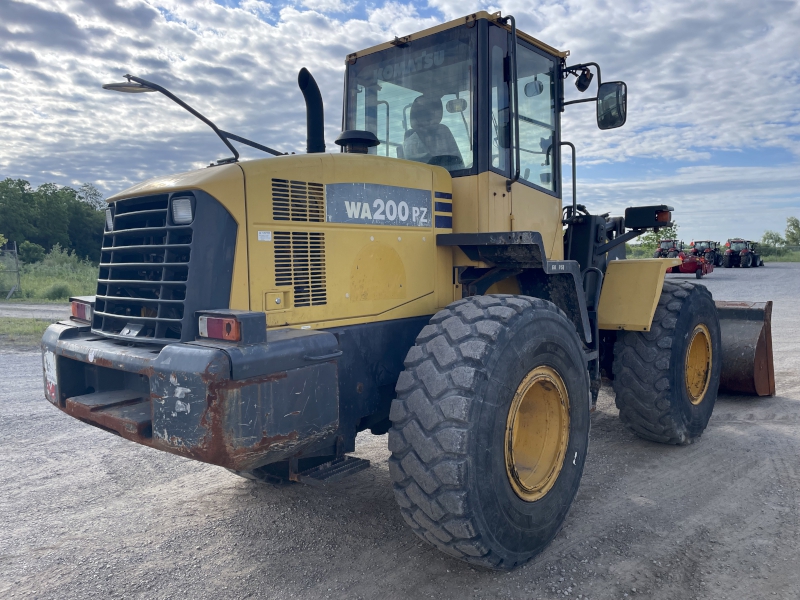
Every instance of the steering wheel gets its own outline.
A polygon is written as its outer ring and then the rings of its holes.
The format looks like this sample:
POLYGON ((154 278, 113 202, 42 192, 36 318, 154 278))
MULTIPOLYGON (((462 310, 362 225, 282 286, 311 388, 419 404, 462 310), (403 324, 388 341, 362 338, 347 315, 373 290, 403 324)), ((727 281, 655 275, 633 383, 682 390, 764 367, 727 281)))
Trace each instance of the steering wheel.
POLYGON ((459 156, 453 155, 438 155, 432 157, 427 163, 431 165, 439 166, 449 169, 461 169, 465 167, 462 160, 459 156))

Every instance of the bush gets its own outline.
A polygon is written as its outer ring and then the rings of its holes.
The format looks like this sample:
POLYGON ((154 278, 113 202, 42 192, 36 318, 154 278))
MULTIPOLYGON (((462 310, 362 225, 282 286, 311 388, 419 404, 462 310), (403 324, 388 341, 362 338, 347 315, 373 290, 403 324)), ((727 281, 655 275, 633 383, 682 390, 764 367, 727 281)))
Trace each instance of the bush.
POLYGON ((62 300, 70 295, 93 295, 96 291, 98 268, 87 261, 79 259, 75 252, 62 249, 59 245, 55 245, 52 250, 39 263, 23 265, 21 271, 21 289, 25 298, 32 299, 62 300))
POLYGON ((28 264, 36 263, 42 261, 45 256, 45 250, 41 245, 28 241, 24 241, 19 247, 19 257, 22 262, 28 264))
POLYGON ((55 283, 45 290, 44 297, 49 300, 57 300, 68 299, 72 294, 69 286, 64 283, 55 283))

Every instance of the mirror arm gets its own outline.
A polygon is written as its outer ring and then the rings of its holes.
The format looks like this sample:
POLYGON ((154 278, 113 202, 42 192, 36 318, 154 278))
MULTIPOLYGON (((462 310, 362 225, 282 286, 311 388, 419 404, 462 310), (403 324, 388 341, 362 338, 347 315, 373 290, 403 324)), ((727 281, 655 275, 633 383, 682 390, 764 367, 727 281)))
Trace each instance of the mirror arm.
POLYGON ((589 102, 593 102, 597 101, 597 97, 593 97, 593 98, 582 99, 565 102, 562 103, 562 106, 565 106, 573 104, 589 102))
POLYGON ((510 75, 512 90, 512 116, 511 123, 514 129, 513 143, 514 145, 514 173, 511 179, 506 180, 506 190, 510 193, 512 184, 519 180, 520 174, 520 144, 519 140, 518 101, 517 68, 517 32, 515 20, 514 16, 508 15, 504 19, 511 24, 511 71, 510 75))
POLYGON ((598 89, 602 82, 601 75, 601 71, 600 67, 597 63, 593 62, 588 62, 564 67, 564 79, 569 74, 576 76, 578 76, 578 71, 579 71, 590 66, 593 66, 597 72, 597 83, 598 89))

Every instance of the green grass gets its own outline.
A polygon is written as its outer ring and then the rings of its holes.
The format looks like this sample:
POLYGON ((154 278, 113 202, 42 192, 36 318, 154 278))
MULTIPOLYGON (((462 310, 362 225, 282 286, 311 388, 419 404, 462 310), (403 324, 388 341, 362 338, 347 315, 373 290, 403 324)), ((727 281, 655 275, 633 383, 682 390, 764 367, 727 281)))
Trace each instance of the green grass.
POLYGON ((0 344, 7 343, 18 345, 38 345, 45 330, 52 322, 48 320, 12 318, 8 317, 0 317, 0 344))
POLYGON ((81 260, 75 255, 56 246, 40 263, 22 265, 20 281, 21 293, 15 294, 11 300, 46 301, 65 302, 69 296, 94 295, 96 291, 98 272, 98 267, 87 261, 81 260))
POLYGON ((778 255, 772 255, 762 256, 764 262, 800 262, 800 252, 796 251, 789 251, 791 252, 782 253, 778 255))

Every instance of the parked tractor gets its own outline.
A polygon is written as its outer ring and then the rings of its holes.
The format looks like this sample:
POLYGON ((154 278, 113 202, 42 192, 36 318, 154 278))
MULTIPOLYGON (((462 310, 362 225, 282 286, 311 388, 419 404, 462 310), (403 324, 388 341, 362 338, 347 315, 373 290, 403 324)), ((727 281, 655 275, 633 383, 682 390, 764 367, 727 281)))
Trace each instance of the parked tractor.
POLYGON ((705 240, 703 241, 694 241, 690 244, 691 248, 691 253, 702 258, 707 262, 714 266, 722 266, 723 254, 719 242, 705 240))
POLYGON ((700 438, 710 419, 729 354, 738 361, 728 388, 756 394, 775 393, 763 380, 771 361, 769 303, 732 307, 714 300, 704 285, 664 279, 678 258, 625 260, 625 242, 673 224, 671 206, 635 206, 612 218, 576 202, 574 180, 571 202, 562 207, 562 148, 575 146, 561 138, 561 114, 578 103, 592 101, 600 130, 618 128, 626 122, 627 92, 624 82, 603 81, 596 63, 569 63, 568 54, 517 30, 513 17, 480 12, 346 56, 341 152, 325 153, 321 92, 305 68, 298 79, 307 109, 307 154, 287 154, 223 130, 160 85, 132 75, 105 88, 125 92, 160 92, 208 124, 233 154, 204 169, 150 179, 109 197, 96 297, 72 298, 73 319, 49 326, 42 340, 46 400, 67 414, 133 442, 228 469, 251 480, 323 485, 370 466, 367 460, 353 456, 357 432, 388 433, 389 473, 400 512, 415 534, 449 555, 486 568, 511 569, 541 552, 558 533, 577 493, 589 448, 590 413, 599 393, 602 372, 612 379, 621 421, 641 438, 667 444, 688 444, 700 438), (566 101, 565 84, 572 77, 581 94, 595 83, 595 97, 566 101), (241 162, 234 142, 274 156, 241 162), (721 326, 746 322, 749 330, 721 326))
POLYGON ((659 246, 655 251, 653 257, 656 258, 677 258, 682 248, 682 241, 669 239, 671 240, 660 240, 659 246))
POLYGON ((726 249, 723 258, 723 265, 725 268, 738 267, 746 268, 762 266, 764 265, 762 258, 758 253, 756 243, 739 238, 729 239, 725 245, 726 249))
POLYGON ((714 267, 713 263, 708 261, 704 256, 695 254, 690 252, 685 252, 681 251, 678 257, 681 261, 679 265, 671 268, 670 272, 675 273, 680 273, 689 274, 694 273, 697 279, 700 279, 704 276, 712 272, 714 267))

